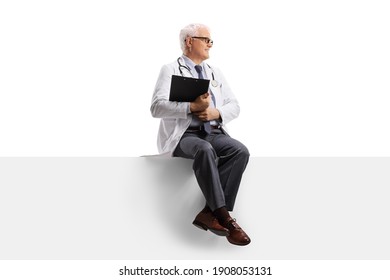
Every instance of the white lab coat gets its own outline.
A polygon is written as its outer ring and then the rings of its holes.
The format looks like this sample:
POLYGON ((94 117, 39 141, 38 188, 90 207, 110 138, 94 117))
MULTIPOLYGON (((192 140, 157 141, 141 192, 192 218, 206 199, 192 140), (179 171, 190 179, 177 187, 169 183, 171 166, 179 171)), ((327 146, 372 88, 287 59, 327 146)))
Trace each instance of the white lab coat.
MULTIPOLYGON (((191 123, 192 115, 189 111, 189 102, 173 102, 169 101, 169 96, 171 80, 172 75, 181 75, 177 61, 163 66, 160 72, 154 91, 150 108, 152 116, 156 118, 161 118, 157 142, 158 149, 159 153, 166 154, 171 156, 184 133, 191 123)), ((214 94, 216 101, 216 107, 220 113, 222 121, 222 129, 226 132, 226 124, 237 117, 238 117, 240 110, 239 104, 221 72, 213 66, 211 70, 207 65, 205 68, 207 78, 212 80, 212 71, 219 86, 215 87, 210 84, 209 90, 214 94)), ((182 67, 183 76, 191 77, 191 74, 182 67)), ((180 64, 185 65, 182 58, 180 64)))

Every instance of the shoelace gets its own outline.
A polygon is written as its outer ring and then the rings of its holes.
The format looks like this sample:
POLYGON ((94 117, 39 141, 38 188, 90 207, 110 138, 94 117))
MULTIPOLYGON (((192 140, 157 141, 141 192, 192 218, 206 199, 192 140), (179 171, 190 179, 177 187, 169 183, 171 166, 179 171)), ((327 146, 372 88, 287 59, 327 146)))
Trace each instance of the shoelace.
POLYGON ((232 219, 228 222, 228 226, 230 226, 230 224, 233 228, 237 229, 241 229, 239 225, 236 223, 236 219, 234 218, 232 219))

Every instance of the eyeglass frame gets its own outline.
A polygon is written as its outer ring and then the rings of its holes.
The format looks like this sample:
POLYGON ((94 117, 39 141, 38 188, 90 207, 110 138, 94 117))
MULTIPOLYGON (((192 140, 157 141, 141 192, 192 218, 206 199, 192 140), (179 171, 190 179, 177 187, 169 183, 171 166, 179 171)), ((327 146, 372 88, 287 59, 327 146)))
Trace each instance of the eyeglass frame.
POLYGON ((206 43, 206 44, 210 44, 213 45, 213 43, 214 43, 212 39, 207 37, 202 37, 194 36, 190 38, 192 38, 199 39, 206 43))

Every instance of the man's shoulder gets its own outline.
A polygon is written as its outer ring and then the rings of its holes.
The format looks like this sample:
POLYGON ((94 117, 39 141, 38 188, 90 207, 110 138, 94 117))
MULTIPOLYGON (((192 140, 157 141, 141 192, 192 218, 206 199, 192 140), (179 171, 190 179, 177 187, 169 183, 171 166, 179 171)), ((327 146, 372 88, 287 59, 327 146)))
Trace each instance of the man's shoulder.
POLYGON ((162 70, 170 71, 174 71, 172 70, 177 66, 177 62, 176 60, 170 63, 165 64, 162 66, 162 70))

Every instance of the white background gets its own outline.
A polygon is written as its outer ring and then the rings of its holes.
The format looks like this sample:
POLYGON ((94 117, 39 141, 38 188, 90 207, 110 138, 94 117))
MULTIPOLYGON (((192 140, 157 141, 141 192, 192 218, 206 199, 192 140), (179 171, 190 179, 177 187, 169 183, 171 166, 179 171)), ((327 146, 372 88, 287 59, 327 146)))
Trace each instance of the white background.
POLYGON ((389 32, 390 12, 388 1, 333 1, 199 1, 195 2, 146 0, 142 1, 40 1, 1 1, 0 6, 0 156, 136 156, 156 153, 156 139, 158 120, 151 117, 149 109, 153 89, 161 66, 174 60, 181 54, 178 37, 181 28, 191 22, 201 22, 210 25, 215 42, 209 63, 218 67, 223 71, 241 104, 242 115, 229 126, 231 134, 246 144, 254 156, 390 156, 389 108, 390 40, 389 32))
MULTIPOLYGON (((156 135, 159 121, 152 118, 149 109, 153 89, 161 66, 174 60, 181 54, 178 39, 179 30, 188 23, 201 22, 210 25, 215 42, 209 63, 218 67, 223 71, 241 104, 242 112, 241 117, 230 124, 230 132, 248 146, 253 156, 390 156, 389 106, 390 42, 390 10, 388 1, 371 0, 361 1, 334 0, 324 1, 256 1, 208 0, 188 1, 154 0, 132 1, 93 1, 89 0, 45 1, 2 0, 0 4, 0 156, 136 156, 156 153, 156 135)), ((276 280, 284 273, 292 279, 324 279, 331 276, 335 279, 346 279, 354 272, 353 279, 365 279, 370 275, 377 280, 387 277, 384 272, 388 265, 376 260, 373 270, 368 264, 351 267, 342 262, 342 268, 327 265, 319 269, 307 261, 300 266, 288 261, 277 271, 276 280), (309 269, 312 275, 305 277, 301 274, 309 269), (298 267, 303 271, 291 270, 298 267)), ((46 261, 41 265, 28 261, 22 265, 16 263, 19 272, 32 279, 53 279, 53 273, 78 275, 68 264, 57 269, 46 261), (50 272, 46 278, 41 275, 45 271, 50 272)), ((8 279, 21 279, 12 265, 2 265, 13 269, 4 272, 8 279)), ((79 271, 99 271, 96 265, 81 264, 79 271)), ((108 269, 109 278, 116 274, 120 264, 108 269)))

